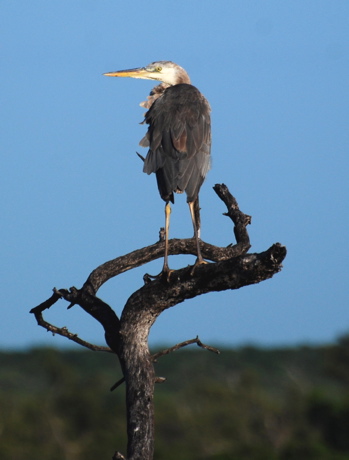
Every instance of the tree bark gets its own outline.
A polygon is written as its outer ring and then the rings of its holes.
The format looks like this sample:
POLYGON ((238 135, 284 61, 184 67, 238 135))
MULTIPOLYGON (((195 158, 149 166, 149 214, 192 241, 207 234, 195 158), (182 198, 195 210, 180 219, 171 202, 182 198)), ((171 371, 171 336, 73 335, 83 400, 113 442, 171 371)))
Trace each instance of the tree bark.
MULTIPOLYGON (((172 272, 168 281, 162 278, 151 280, 148 274, 144 276, 145 284, 130 296, 119 319, 111 307, 96 296, 98 289, 112 277, 161 257, 164 253, 164 242, 162 241, 107 262, 93 270, 80 290, 75 288, 55 290, 53 295, 46 301, 31 310, 40 325, 92 349, 114 352, 118 355, 126 386, 127 426, 128 441, 127 460, 152 460, 154 450, 154 410, 153 397, 156 378, 153 365, 153 359, 148 348, 148 336, 152 325, 163 311, 189 299, 209 292, 236 289, 268 279, 281 270, 281 264, 286 255, 286 248, 277 243, 264 252, 248 254, 250 242, 246 227, 251 221, 250 217, 241 212, 235 199, 224 184, 213 187, 215 191, 227 207, 226 216, 233 220, 236 244, 223 248, 201 242, 201 251, 204 258, 214 262, 197 266, 194 271, 189 266, 172 272), (44 310, 51 307, 60 297, 70 302, 69 307, 77 304, 101 323, 104 328, 106 341, 110 349, 89 344, 63 328, 52 326, 44 320, 42 314, 44 310)), ((173 239, 169 241, 169 254, 196 254, 196 244, 194 238, 182 240, 173 239)), ((124 458, 118 451, 113 458, 124 458)))

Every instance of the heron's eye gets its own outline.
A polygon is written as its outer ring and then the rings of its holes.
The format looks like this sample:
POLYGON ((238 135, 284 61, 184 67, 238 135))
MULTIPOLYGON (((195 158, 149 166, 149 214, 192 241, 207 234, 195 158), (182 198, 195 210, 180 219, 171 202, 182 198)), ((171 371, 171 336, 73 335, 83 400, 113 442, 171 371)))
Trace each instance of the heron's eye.
POLYGON ((155 71, 157 72, 161 72, 162 71, 162 67, 161 66, 157 66, 156 68, 155 66, 155 71))

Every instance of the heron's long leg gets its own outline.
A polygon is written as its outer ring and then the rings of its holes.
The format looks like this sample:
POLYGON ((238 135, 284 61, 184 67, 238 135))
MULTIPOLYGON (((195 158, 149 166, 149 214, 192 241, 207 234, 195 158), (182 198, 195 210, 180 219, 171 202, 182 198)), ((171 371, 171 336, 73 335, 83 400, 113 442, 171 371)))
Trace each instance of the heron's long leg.
MULTIPOLYGON (((198 238, 200 239, 201 222, 200 213, 199 197, 197 197, 195 201, 193 203, 194 217, 196 225, 198 238)), ((194 230, 194 237, 195 235, 195 228, 194 230)))
POLYGON ((167 202, 165 206, 165 251, 163 268, 162 273, 169 275, 170 271, 168 263, 168 250, 169 230, 170 219, 171 209, 170 204, 167 202))
POLYGON ((188 203, 192 220, 194 231, 194 235, 196 240, 197 250, 197 259, 195 265, 195 266, 202 263, 206 263, 203 258, 201 254, 200 245, 199 243, 200 233, 199 211, 197 199, 196 201, 188 203))
POLYGON ((164 279, 168 281, 169 281, 170 277, 170 275, 173 270, 170 270, 168 263, 168 250, 169 232, 170 216, 171 212, 171 208, 169 203, 167 202, 165 206, 165 248, 164 261, 162 270, 159 275, 151 275, 147 274, 145 275, 146 279, 164 279))

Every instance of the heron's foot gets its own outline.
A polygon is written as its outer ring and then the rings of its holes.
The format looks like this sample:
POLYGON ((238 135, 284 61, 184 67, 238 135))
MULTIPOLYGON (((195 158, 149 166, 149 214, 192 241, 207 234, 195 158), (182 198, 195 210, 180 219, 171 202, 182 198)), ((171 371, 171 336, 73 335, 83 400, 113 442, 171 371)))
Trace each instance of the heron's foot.
POLYGON ((143 276, 143 279, 146 284, 152 281, 153 280, 163 280, 167 282, 171 281, 170 280, 171 273, 175 271, 171 269, 167 266, 164 266, 162 270, 158 275, 154 275, 146 274, 143 276))
POLYGON ((166 281, 167 282, 171 281, 170 280, 171 273, 175 272, 167 266, 166 269, 164 266, 160 275, 162 279, 166 281))
POLYGON ((191 276, 194 275, 195 269, 200 265, 204 264, 208 264, 210 262, 205 261, 201 256, 201 258, 197 258, 195 263, 191 270, 191 273, 190 271, 191 276))

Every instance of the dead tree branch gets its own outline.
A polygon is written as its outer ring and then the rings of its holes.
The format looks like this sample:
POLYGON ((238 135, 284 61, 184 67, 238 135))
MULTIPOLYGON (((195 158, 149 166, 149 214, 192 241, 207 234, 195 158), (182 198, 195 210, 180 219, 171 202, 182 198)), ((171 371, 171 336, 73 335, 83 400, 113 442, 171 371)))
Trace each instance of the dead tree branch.
MULTIPOLYGON (((128 439, 127 460, 149 460, 153 459, 154 437, 154 415, 153 398, 155 381, 160 381, 155 375, 153 363, 157 358, 192 343, 216 353, 220 351, 202 343, 198 338, 184 342, 152 356, 149 351, 148 342, 149 331, 159 315, 165 310, 187 300, 209 292, 237 289, 266 280, 281 270, 282 262, 286 255, 286 248, 278 243, 261 253, 247 253, 250 247, 250 242, 246 226, 251 223, 251 217, 240 211, 238 204, 225 185, 221 184, 214 187, 215 192, 228 208, 225 214, 233 221, 236 244, 224 248, 215 246, 202 241, 200 245, 203 257, 212 262, 198 266, 193 273, 192 266, 173 271, 168 282, 163 279, 156 279, 152 281, 145 276, 146 283, 130 296, 125 305, 119 318, 111 307, 96 296, 99 288, 110 279, 122 273, 164 256, 164 244, 162 240, 154 244, 109 261, 101 265, 91 272, 81 289, 74 288, 55 290, 52 296, 44 302, 31 310, 40 326, 93 350, 112 351, 117 354, 124 376, 113 387, 126 383, 127 426, 128 439), (98 347, 82 340, 64 328, 58 328, 46 322, 43 317, 43 312, 62 298, 69 302, 69 306, 78 305, 97 320, 104 328, 106 341, 109 347, 98 347)), ((175 239, 169 240, 169 254, 196 254, 195 238, 182 240, 175 239)), ((125 458, 119 453, 115 453, 113 458, 125 458)))
POLYGON ((220 354, 220 351, 216 348, 203 344, 197 336, 196 338, 179 343, 172 347, 161 351, 153 355, 152 356, 153 362, 155 362, 161 357, 168 354, 178 350, 179 349, 184 347, 195 343, 200 347, 204 349, 206 349, 217 354, 220 354))

